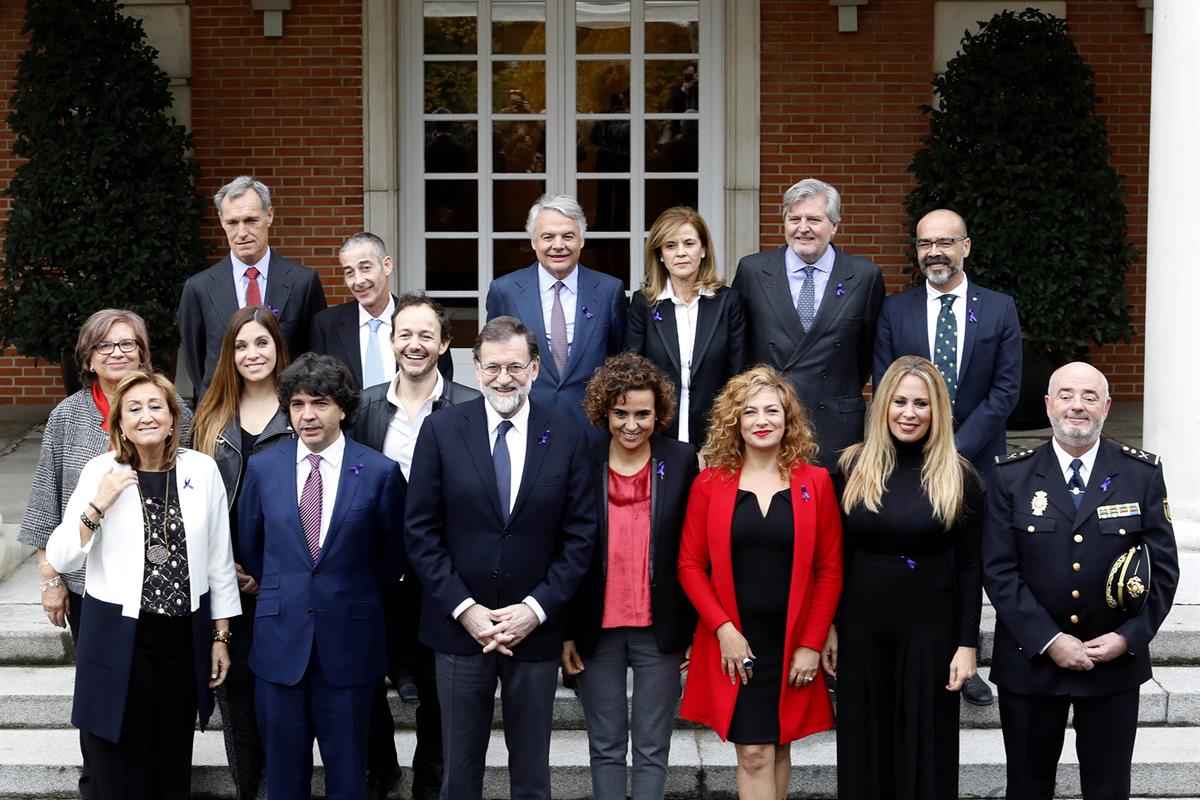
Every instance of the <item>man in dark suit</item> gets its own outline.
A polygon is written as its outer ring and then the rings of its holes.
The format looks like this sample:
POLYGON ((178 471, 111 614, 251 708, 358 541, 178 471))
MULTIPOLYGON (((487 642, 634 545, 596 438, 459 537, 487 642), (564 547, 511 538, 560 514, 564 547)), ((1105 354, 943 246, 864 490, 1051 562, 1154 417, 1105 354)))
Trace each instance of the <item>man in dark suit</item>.
POLYGON ((582 408, 586 383, 607 357, 621 351, 625 327, 627 303, 622 281, 578 264, 586 230, 586 218, 578 201, 567 195, 544 195, 532 206, 526 224, 538 262, 529 267, 494 280, 485 303, 489 320, 505 315, 516 317, 534 332, 539 348, 546 348, 549 353, 533 385, 531 397, 534 402, 554 409, 570 418, 597 440, 604 436, 590 425, 582 408))
MULTIPOLYGON (((395 296, 389 292, 389 278, 393 270, 393 262, 382 239, 368 231, 351 235, 341 246, 338 256, 346 286, 355 299, 320 311, 313 317, 310 335, 311 351, 336 357, 350 370, 356 388, 363 389, 392 382, 397 370, 397 360, 392 351, 392 317, 395 312, 395 296)), ((437 365, 449 382, 454 372, 448 349, 437 365)))
POLYGON ((326 307, 325 297, 316 272, 281 257, 269 248, 269 230, 274 218, 269 189, 249 176, 241 176, 220 188, 213 199, 230 247, 230 253, 211 267, 190 277, 184 285, 178 311, 178 317, 185 365, 193 387, 193 401, 198 404, 212 379, 228 319, 237 309, 250 305, 266 305, 276 314, 292 359, 309 349, 309 326, 314 315, 326 307))
POLYGON ((990 679, 999 686, 999 708, 1007 759, 1008 799, 1051 800, 1069 710, 1073 708, 1081 788, 1085 800, 1128 799, 1131 786, 1131 763, 1138 718, 1139 686, 1152 677, 1149 645, 1171 607, 1178 578, 1177 552, 1159 457, 1139 449, 1117 444, 1100 436, 1111 403, 1106 378, 1090 365, 1076 362, 1058 369, 1051 378, 1045 405, 1053 430, 1053 441, 1032 450, 1015 453, 999 463, 990 480, 982 549, 985 587, 997 614, 990 679), (1121 608, 1126 596, 1110 590, 1115 558, 1135 546, 1137 558, 1148 557, 1152 572, 1121 584, 1120 591, 1145 602, 1140 612, 1121 608))
POLYGON ((438 693, 441 704, 445 766, 441 800, 478 800, 482 794, 485 756, 490 738, 495 686, 500 681, 512 797, 549 799, 549 749, 557 671, 569 601, 589 566, 597 521, 585 435, 576 423, 527 397, 540 369, 537 337, 515 317, 499 317, 486 324, 474 343, 476 373, 485 397, 429 415, 420 431, 413 459, 405 528, 409 559, 423 587, 420 639, 435 651, 438 693))
POLYGON ((841 450, 862 438, 865 405, 861 390, 870 372, 876 322, 885 291, 880 268, 870 261, 846 253, 830 245, 841 219, 841 197, 833 186, 813 178, 798 182, 785 193, 782 206, 785 247, 741 258, 732 286, 740 291, 745 306, 750 363, 763 362, 783 372, 795 387, 809 417, 820 449, 817 462, 826 467, 834 466, 841 450))
MULTIPOLYGON (((438 358, 449 350, 451 339, 448 314, 439 302, 422 294, 408 293, 396 299, 392 326, 391 348, 400 367, 393 381, 365 389, 354 426, 354 439, 390 457, 400 466, 406 480, 410 477, 417 436, 426 417, 434 411, 480 398, 480 391, 446 380, 437 369, 438 358)), ((416 746, 413 756, 412 800, 435 800, 440 792, 443 772, 440 711, 438 706, 433 652, 417 640, 421 587, 414 574, 390 587, 385 596, 385 611, 388 622, 389 676, 403 699, 419 701, 416 713, 416 746)), ((385 798, 396 777, 390 770, 397 760, 393 738, 395 725, 386 700, 386 687, 380 687, 373 704, 368 771, 368 798, 385 798)))
POLYGON ((345 367, 331 357, 305 353, 280 376, 278 395, 299 438, 250 458, 239 504, 239 533, 242 565, 260 587, 249 665, 256 675, 256 712, 266 754, 268 790, 272 797, 309 797, 314 735, 322 753, 327 797, 362 799, 364 795, 368 728, 372 696, 387 667, 383 601, 384 586, 402 573, 404 480, 396 463, 343 435, 341 428, 352 423, 359 399, 345 367))

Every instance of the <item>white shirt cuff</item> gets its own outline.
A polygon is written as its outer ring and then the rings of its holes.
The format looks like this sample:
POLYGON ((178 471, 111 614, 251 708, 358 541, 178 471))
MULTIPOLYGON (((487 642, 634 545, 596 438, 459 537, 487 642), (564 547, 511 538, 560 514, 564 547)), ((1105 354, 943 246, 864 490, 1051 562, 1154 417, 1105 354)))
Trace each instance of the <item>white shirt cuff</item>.
POLYGON ((539 624, 544 624, 547 618, 546 614, 536 599, 531 595, 524 597, 522 602, 531 608, 537 616, 539 620, 539 624))
POLYGON ((1039 654, 1044 654, 1048 648, 1063 634, 1061 631, 1053 637, 1039 650, 1039 654))
POLYGON ((452 618, 457 620, 461 614, 475 603, 473 597, 469 597, 456 606, 452 613, 452 618))

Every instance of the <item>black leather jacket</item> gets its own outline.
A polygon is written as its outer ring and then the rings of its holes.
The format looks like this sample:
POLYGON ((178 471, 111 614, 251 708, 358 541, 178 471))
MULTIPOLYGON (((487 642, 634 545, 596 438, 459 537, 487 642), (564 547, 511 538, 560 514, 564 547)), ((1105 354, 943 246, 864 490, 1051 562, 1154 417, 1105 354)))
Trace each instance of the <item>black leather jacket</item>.
POLYGON ((268 423, 257 439, 255 446, 250 454, 243 454, 240 421, 236 414, 216 440, 214 457, 225 485, 228 504, 232 508, 240 488, 240 477, 242 473, 243 459, 272 446, 283 440, 295 436, 285 411, 281 409, 268 423))

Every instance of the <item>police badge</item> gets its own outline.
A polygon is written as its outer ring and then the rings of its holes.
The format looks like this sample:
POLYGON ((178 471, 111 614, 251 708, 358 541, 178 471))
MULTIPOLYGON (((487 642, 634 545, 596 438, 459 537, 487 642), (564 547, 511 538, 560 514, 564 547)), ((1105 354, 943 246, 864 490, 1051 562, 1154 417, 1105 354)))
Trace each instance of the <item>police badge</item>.
POLYGON ((1038 489, 1035 493, 1031 501, 1031 509, 1034 516, 1043 516, 1044 513, 1048 506, 1048 497, 1047 492, 1038 489))

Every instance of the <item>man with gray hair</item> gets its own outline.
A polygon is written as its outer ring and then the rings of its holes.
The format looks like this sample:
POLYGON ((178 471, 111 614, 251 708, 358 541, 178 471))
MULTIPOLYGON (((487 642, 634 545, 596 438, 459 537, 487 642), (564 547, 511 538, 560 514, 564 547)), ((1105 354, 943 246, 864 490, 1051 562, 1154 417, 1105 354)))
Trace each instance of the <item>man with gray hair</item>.
POLYGON ((197 405, 212 380, 228 318, 237 310, 248 305, 266 305, 279 320, 292 360, 308 350, 310 321, 327 304, 317 273, 283 258, 269 248, 269 231, 274 217, 269 188, 250 176, 242 175, 220 188, 214 196, 214 203, 231 252, 213 266, 190 277, 183 288, 178 315, 185 365, 193 386, 193 400, 197 405))
POLYGON ((870 261, 849 254, 830 245, 841 219, 841 200, 836 188, 812 177, 794 184, 784 195, 782 207, 784 247, 741 258, 733 284, 744 299, 750 364, 760 362, 776 368, 790 380, 804 405, 820 448, 816 463, 826 467, 834 466, 841 450, 862 438, 865 409, 862 389, 871 369, 876 322, 885 292, 880 268, 870 261))
POLYGON ((545 194, 532 206, 527 219, 527 229, 537 261, 528 267, 494 280, 487 295, 486 305, 488 320, 507 315, 516 317, 533 331, 539 345, 548 353, 530 394, 534 402, 553 408, 576 422, 592 438, 601 435, 588 421, 582 407, 586 383, 607 357, 622 350, 627 304, 621 280, 579 265, 587 224, 583 209, 573 197, 563 194, 545 194))

